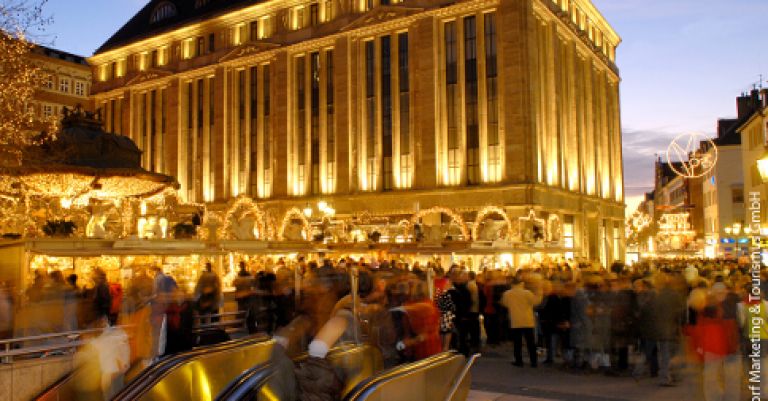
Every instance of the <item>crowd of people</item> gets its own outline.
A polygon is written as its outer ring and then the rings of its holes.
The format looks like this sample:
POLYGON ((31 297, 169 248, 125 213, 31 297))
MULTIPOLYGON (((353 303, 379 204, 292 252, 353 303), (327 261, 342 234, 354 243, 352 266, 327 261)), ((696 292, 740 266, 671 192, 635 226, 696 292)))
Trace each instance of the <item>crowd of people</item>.
MULTIPOLYGON (((608 375, 658 378, 660 386, 675 386, 684 367, 700 373, 706 400, 739 400, 749 371, 747 356, 752 353, 755 341, 768 348, 768 311, 761 297, 765 273, 751 274, 750 265, 729 261, 645 261, 629 267, 618 263, 605 269, 577 263, 557 263, 473 272, 461 264, 442 266, 436 262, 409 265, 399 260, 369 261, 349 258, 310 260, 302 258, 290 264, 282 259, 268 265, 241 264, 233 284, 237 309, 243 313, 247 332, 272 334, 289 356, 304 352, 321 361, 332 347, 342 342, 366 342, 380 348, 387 366, 410 362, 453 348, 466 355, 511 343, 513 351, 510 370, 543 364, 579 372, 598 372, 608 375)), ((43 320, 49 327, 35 326, 38 330, 63 331, 117 322, 132 327, 130 365, 146 366, 158 357, 186 350, 201 342, 192 335, 195 316, 204 324, 216 323, 216 318, 204 319, 220 311, 224 303, 220 278, 209 263, 202 268, 193 293, 188 295, 160 268, 139 269, 124 290, 118 283, 110 283, 103 271, 96 269, 87 290, 77 287, 77 276, 63 277, 62 273, 38 274, 26 293, 29 303, 46 305, 48 316, 62 316, 62 320, 32 317, 30 321, 43 320)), ((296 371, 297 391, 320 391, 302 378, 301 370, 296 371)), ((0 287, 0 314, 8 313, 10 300, 6 287, 0 287)), ((0 326, 0 335, 9 336, 10 328, 0 326)), ((306 373, 316 379, 317 371, 306 373)))

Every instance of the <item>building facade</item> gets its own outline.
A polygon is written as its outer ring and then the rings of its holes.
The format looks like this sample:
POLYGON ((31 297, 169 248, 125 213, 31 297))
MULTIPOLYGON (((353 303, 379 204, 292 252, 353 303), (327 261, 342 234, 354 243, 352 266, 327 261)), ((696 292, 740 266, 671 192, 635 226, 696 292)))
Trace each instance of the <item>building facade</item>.
POLYGON ((536 243, 542 253, 567 253, 609 263, 624 257, 623 182, 619 101, 619 75, 614 61, 620 38, 589 0, 442 0, 190 1, 152 0, 90 58, 94 75, 95 106, 101 111, 107 131, 130 136, 142 148, 144 168, 178 177, 184 201, 209 204, 211 209, 244 195, 279 214, 320 201, 332 205, 336 218, 365 216, 392 224, 414 215, 424 226, 441 225, 446 221, 479 221, 495 212, 508 227, 499 234, 462 231, 452 237, 467 240, 492 239, 502 234, 514 244, 536 243), (442 212, 432 217, 420 212, 438 207, 442 212), (545 232, 543 240, 530 232, 545 232))
POLYGON ((744 186, 743 192, 745 197, 744 226, 759 228, 764 236, 768 231, 768 186, 766 180, 758 167, 758 161, 766 158, 766 151, 768 144, 768 95, 768 89, 761 92, 753 91, 751 97, 755 106, 740 121, 737 131, 741 136, 741 145, 744 186), (757 202, 760 208, 754 207, 757 202), (753 216, 755 210, 760 211, 753 216))
POLYGON ((40 117, 61 115, 64 108, 72 109, 79 105, 88 110, 92 109, 89 97, 92 82, 92 75, 91 68, 84 57, 42 46, 36 45, 31 50, 28 57, 47 75, 42 88, 37 89, 30 105, 40 117))
POLYGON ((718 137, 712 141, 717 148, 711 147, 705 152, 714 159, 716 151, 717 162, 712 170, 703 176, 702 185, 704 216, 704 227, 705 243, 704 256, 709 258, 722 257, 737 257, 746 238, 746 234, 739 232, 744 225, 744 185, 742 163, 741 136, 736 132, 736 120, 720 120, 718 130, 718 137))

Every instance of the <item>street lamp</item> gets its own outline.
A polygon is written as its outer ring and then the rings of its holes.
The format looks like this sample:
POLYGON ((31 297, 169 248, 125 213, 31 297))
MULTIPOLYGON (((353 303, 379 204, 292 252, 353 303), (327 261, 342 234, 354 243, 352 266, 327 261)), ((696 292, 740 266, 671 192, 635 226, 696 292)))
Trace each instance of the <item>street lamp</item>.
POLYGON ((304 215, 308 218, 309 218, 312 216, 312 212, 313 212, 312 208, 308 203, 307 205, 303 210, 304 215))

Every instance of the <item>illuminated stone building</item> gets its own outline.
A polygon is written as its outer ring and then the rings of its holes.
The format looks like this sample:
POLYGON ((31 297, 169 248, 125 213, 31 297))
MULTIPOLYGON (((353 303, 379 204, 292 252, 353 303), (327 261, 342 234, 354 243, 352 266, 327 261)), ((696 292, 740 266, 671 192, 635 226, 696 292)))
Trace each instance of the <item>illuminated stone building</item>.
POLYGON ((36 91, 31 105, 40 116, 48 116, 61 115, 64 107, 72 109, 79 105, 88 110, 92 109, 89 98, 92 74, 91 69, 84 57, 42 46, 34 46, 30 52, 28 57, 47 74, 43 87, 36 91))
MULTIPOLYGON (((131 136, 142 149, 144 168, 178 177, 185 201, 220 206, 243 194, 279 214, 323 200, 334 207, 336 218, 365 216, 391 225, 434 207, 448 208, 436 216, 418 215, 418 224, 442 225, 444 215, 465 225, 484 218, 508 224, 504 235, 516 248, 536 248, 538 253, 571 254, 608 262, 623 258, 623 181, 619 102, 619 74, 614 62, 620 38, 589 0, 328 0, 308 1, 200 0, 192 1, 152 0, 91 56, 96 107, 101 110, 107 131, 131 136)), ((476 239, 494 239, 502 234, 476 234, 476 239)), ((469 240, 466 228, 451 239, 469 240)))

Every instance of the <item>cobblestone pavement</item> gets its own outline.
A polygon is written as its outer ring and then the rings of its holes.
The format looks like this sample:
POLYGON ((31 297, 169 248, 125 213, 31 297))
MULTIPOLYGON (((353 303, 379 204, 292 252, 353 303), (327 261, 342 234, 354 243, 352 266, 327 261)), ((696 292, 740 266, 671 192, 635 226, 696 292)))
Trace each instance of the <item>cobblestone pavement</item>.
POLYGON ((512 366, 510 362, 512 358, 511 347, 504 346, 486 350, 478 360, 472 371, 473 389, 468 400, 473 401, 635 401, 642 400, 665 401, 694 401, 703 400, 697 373, 691 368, 679 371, 680 381, 673 387, 661 387, 658 380, 645 376, 640 378, 607 376, 601 373, 589 373, 570 371, 557 367, 540 366, 534 369, 527 365, 523 368, 512 366))

